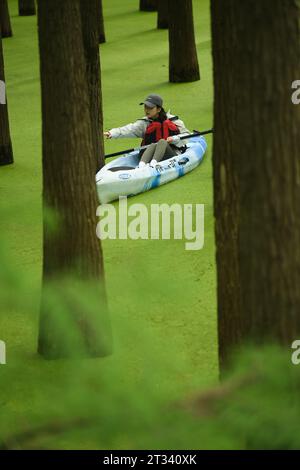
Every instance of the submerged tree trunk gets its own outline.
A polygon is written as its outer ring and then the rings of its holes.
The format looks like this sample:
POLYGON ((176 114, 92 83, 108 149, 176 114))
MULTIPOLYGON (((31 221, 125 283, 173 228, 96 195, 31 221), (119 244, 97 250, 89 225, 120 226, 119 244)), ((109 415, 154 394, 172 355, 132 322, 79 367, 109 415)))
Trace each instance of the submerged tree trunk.
POLYGON ((160 29, 167 29, 169 25, 168 8, 168 0, 158 0, 158 7, 157 24, 157 28, 160 29))
POLYGON ((10 134, 8 112, 6 94, 5 82, 4 65, 3 50, 2 46, 1 29, 0 31, 0 165, 5 165, 13 163, 13 154, 11 141, 10 134))
POLYGON ((28 16, 35 15, 36 13, 35 0, 18 0, 19 14, 21 16, 28 16))
POLYGON ((95 181, 95 168, 97 160, 94 150, 92 135, 89 93, 86 73, 79 0, 38 0, 38 13, 42 106, 43 168, 44 243, 43 274, 43 285, 40 318, 39 345, 38 351, 49 359, 75 355, 78 343, 89 356, 100 356, 108 353, 107 337, 101 329, 101 325, 107 323, 105 306, 104 275, 101 246, 96 236, 96 215, 97 201, 95 181), (90 302, 83 304, 91 284, 95 286, 95 290, 98 301, 95 309, 90 302), (63 279, 73 279, 72 286, 76 286, 76 292, 64 291, 63 279), (47 222, 47 215, 54 211, 56 226, 52 229, 47 222), (55 285, 50 298, 47 292, 55 285), (65 310, 61 306, 61 301, 66 301, 65 310), (60 302, 53 300, 57 294, 60 302))
POLYGON ((253 0, 223 2, 212 0, 212 25, 215 97, 214 114, 214 181, 218 282, 218 302, 220 358, 221 369, 236 346, 248 341, 262 342, 268 340, 276 340, 290 347, 293 340, 299 337, 300 329, 300 107, 291 103, 291 83, 300 75, 299 8, 293 0, 266 2, 257 2, 253 0))
POLYGON ((140 0, 140 11, 157 11, 158 7, 158 0, 140 0))
POLYGON ((106 41, 104 24, 103 9, 103 5, 102 0, 98 0, 97 3, 97 14, 99 29, 99 43, 105 43, 106 41))
POLYGON ((2 38, 10 37, 13 35, 11 25, 9 12, 7 0, 0 0, 0 28, 2 32, 2 38))
POLYGON ((169 82, 188 82, 200 80, 200 75, 195 40, 194 29, 192 0, 168 0, 169 10, 169 82))
POLYGON ((86 76, 88 85, 90 104, 90 110, 93 145, 93 154, 96 158, 95 163, 95 172, 105 164, 104 155, 103 130, 102 95, 101 94, 101 83, 100 64, 98 38, 99 25, 98 22, 97 9, 99 5, 99 0, 80 0, 83 37, 83 42, 86 65, 86 76))

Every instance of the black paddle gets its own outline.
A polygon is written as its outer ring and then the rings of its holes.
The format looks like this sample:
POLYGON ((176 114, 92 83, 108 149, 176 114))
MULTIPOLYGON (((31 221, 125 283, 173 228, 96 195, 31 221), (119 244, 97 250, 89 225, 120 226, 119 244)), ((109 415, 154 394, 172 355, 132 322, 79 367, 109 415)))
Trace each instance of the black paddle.
MULTIPOLYGON (((139 151, 147 148, 150 145, 148 145, 144 146, 135 148, 128 149, 110 154, 105 155, 105 159, 108 158, 115 156, 121 155, 127 153, 129 153, 135 151, 139 151)), ((213 129, 208 129, 210 130, 200 131, 194 130, 192 134, 185 136, 180 137, 181 141, 182 140, 194 137, 201 135, 205 135, 208 134, 213 133, 213 129)))

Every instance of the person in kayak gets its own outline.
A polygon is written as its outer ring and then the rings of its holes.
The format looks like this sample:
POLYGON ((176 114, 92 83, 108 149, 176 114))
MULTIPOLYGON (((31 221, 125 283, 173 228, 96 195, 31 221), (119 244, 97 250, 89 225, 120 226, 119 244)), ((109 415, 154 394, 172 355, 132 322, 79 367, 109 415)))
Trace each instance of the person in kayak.
POLYGON ((141 159, 139 163, 140 168, 148 164, 153 167, 161 160, 183 153, 186 149, 186 142, 179 138, 185 135, 189 135, 190 131, 186 128, 182 120, 175 116, 164 110, 162 97, 156 94, 151 94, 139 105, 144 105, 145 117, 141 118, 134 122, 118 128, 113 128, 108 131, 104 132, 104 136, 108 139, 112 138, 131 137, 138 137, 143 138, 141 146, 148 145, 148 148, 140 152, 141 159))

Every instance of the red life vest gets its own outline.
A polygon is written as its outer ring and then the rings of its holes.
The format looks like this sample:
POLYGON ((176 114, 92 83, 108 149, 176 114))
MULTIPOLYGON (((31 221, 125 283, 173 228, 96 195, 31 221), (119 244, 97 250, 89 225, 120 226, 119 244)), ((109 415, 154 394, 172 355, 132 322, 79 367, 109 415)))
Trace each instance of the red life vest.
POLYGON ((147 127, 141 146, 152 144, 150 143, 155 143, 162 139, 166 140, 170 136, 176 135, 180 133, 179 129, 175 123, 171 121, 179 118, 176 115, 176 117, 164 120, 163 122, 155 121, 151 122, 147 127))

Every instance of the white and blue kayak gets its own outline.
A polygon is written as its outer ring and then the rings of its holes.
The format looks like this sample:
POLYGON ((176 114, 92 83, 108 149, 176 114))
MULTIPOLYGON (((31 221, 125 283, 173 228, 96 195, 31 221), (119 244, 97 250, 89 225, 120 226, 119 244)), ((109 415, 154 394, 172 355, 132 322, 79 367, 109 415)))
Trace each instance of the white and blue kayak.
POLYGON ((204 156, 207 146, 206 139, 200 135, 195 137, 190 138, 187 143, 187 148, 185 152, 179 155, 171 157, 160 162, 153 168, 148 165, 141 168, 138 167, 140 159, 138 150, 123 155, 106 164, 96 175, 96 182, 99 201, 102 205, 117 199, 121 196, 132 196, 152 189, 176 179, 195 169, 201 162, 204 156))

